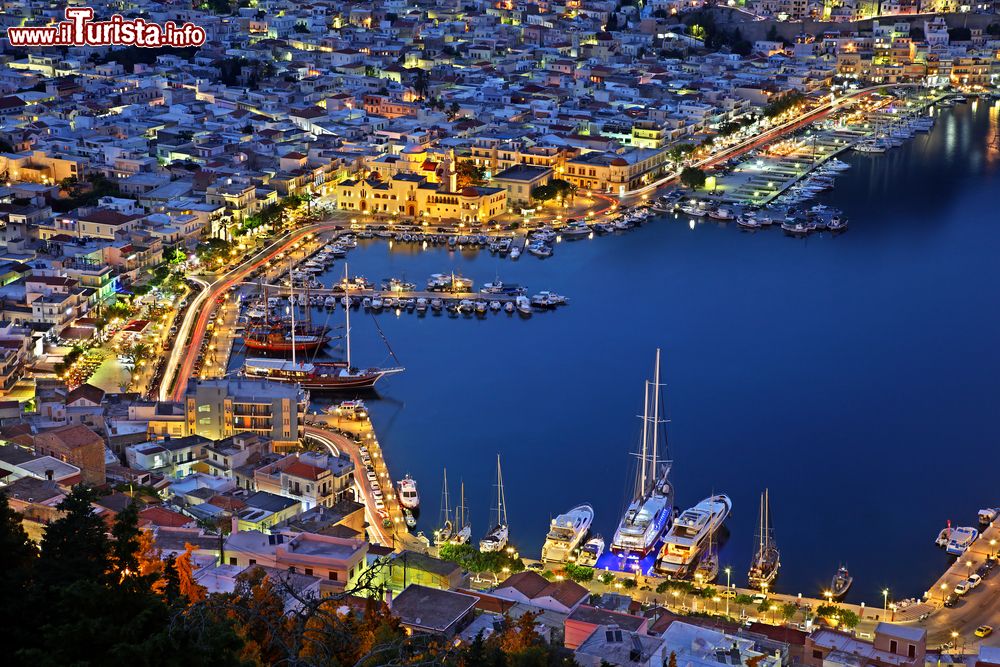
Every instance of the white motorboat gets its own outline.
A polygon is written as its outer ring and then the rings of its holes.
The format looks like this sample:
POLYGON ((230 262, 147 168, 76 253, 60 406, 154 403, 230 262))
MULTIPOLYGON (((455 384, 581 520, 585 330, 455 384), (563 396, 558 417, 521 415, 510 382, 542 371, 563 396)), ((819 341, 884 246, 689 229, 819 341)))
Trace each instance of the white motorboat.
POLYGON ((952 530, 949 541, 946 548, 947 553, 951 555, 961 556, 969 549, 975 540, 979 537, 979 530, 971 527, 960 527, 952 530))
POLYGON ((503 551, 508 544, 509 530, 507 519, 505 500, 499 454, 497 460, 497 471, 496 522, 479 543, 480 552, 494 552, 503 551))
POLYGON ((657 348, 653 382, 646 381, 644 402, 642 435, 633 497, 620 521, 611 544, 611 551, 625 557, 636 556, 641 559, 654 550, 672 518, 673 508, 673 488, 669 480, 671 461, 659 458, 659 441, 662 433, 665 441, 665 429, 661 428, 660 383, 660 352, 657 348))
POLYGON ((516 246, 511 248, 509 257, 513 260, 517 260, 521 254, 521 250, 516 246))
POLYGON ((732 210, 724 207, 717 207, 709 210, 707 214, 710 218, 718 220, 731 220, 736 217, 732 210))
POLYGON ((517 310, 523 315, 532 315, 532 306, 530 300, 525 296, 521 295, 521 296, 516 297, 515 304, 517 310))
POLYGON ((604 554, 605 544, 604 538, 598 535, 590 539, 585 543, 577 557, 576 565, 592 567, 596 565, 599 559, 604 554))
POLYGON ((489 302, 489 306, 490 310, 495 312, 500 310, 502 306, 501 301, 494 300, 489 302))
POLYGON ((515 310, 515 306, 514 302, 509 301, 504 304, 504 308, 505 312, 509 313, 513 313, 515 310))
POLYGON ((528 252, 540 258, 546 258, 551 256, 553 252, 551 247, 544 243, 533 243, 528 245, 528 252))
POLYGON ((673 523, 672 527, 666 535, 656 565, 658 571, 671 575, 685 572, 698 563, 698 559, 714 533, 720 528, 730 513, 732 505, 728 496, 719 494, 705 499, 693 507, 683 512, 673 523))
POLYGON ((987 508, 979 510, 978 515, 979 524, 982 526, 990 525, 997 517, 1000 512, 997 508, 987 508))
POLYGON ((324 300, 324 305, 326 309, 335 309, 337 301, 337 297, 332 295, 328 295, 324 300))
POLYGON ((416 300, 416 310, 419 312, 425 312, 427 309, 429 304, 426 298, 421 297, 416 300))
POLYGON ((401 505, 405 508, 414 509, 418 507, 420 502, 416 483, 408 473, 398 484, 399 488, 399 500, 401 505))
POLYGON ((558 516, 552 520, 541 554, 541 559, 545 561, 561 563, 569 560, 574 551, 580 544, 588 532, 594 517, 594 511, 592 506, 584 504, 573 508, 567 512, 558 516))

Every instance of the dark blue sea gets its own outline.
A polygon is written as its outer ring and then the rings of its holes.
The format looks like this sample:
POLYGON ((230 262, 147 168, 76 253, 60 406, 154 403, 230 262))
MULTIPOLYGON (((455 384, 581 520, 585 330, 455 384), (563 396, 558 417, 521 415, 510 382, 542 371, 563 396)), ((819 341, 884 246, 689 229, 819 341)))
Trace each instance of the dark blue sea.
MULTIPOLYGON (((880 604, 883 587, 896 599, 922 594, 948 563, 932 540, 950 518, 955 525, 974 525, 979 507, 1000 505, 997 403, 1000 389, 1000 154, 997 148, 998 106, 979 101, 940 112, 935 130, 883 155, 846 154, 851 167, 821 201, 845 211, 851 226, 845 234, 790 238, 777 229, 746 233, 734 225, 667 217, 627 233, 559 244, 552 259, 503 259, 482 251, 458 252, 368 241, 349 254, 350 271, 375 281, 395 275, 422 285, 430 274, 455 271, 481 284, 495 278, 568 295, 571 305, 525 319, 500 313, 478 318, 382 313, 377 320, 407 372, 386 380, 369 404, 391 469, 397 477, 410 472, 420 484, 423 505, 419 528, 429 533, 437 522, 442 471, 447 466, 453 502, 464 478, 475 538, 487 531, 498 451, 502 457, 512 539, 525 555, 538 556, 550 518, 584 501, 596 507, 595 529, 610 540, 632 485, 633 457, 639 441, 644 379, 651 377, 655 348, 662 348, 669 446, 678 506, 689 507, 711 493, 727 493, 735 503, 720 563, 734 567, 733 583, 744 583, 753 549, 759 494, 769 487, 776 540, 783 556, 777 590, 814 596, 827 586, 838 565, 845 563, 856 577, 850 600, 880 604)), ((354 361, 361 365, 391 363, 370 315, 352 316, 354 361)), ((330 323, 342 322, 339 308, 330 323)))

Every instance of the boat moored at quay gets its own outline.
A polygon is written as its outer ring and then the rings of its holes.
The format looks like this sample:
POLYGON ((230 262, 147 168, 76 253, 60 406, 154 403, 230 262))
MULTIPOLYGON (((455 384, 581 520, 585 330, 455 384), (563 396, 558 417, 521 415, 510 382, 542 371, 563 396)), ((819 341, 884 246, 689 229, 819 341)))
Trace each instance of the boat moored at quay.
POLYGON ((541 554, 541 560, 558 563, 565 562, 572 559, 575 551, 586 536, 593 521, 594 513, 592 506, 585 504, 575 507, 552 520, 541 554))
POLYGON ((646 381, 641 445, 639 454, 634 493, 616 530, 610 548, 612 552, 620 556, 642 558, 655 550, 664 531, 669 526, 673 513, 673 488, 669 480, 671 461, 659 458, 658 442, 661 430, 659 386, 660 388, 660 352, 657 349, 653 382, 646 381))
POLYGON ((673 577, 680 577, 691 573, 697 564, 702 553, 711 541, 712 537, 722 526, 731 511, 732 503, 728 496, 719 494, 709 497, 682 513, 674 522, 664 539, 664 543, 655 566, 656 571, 673 577))

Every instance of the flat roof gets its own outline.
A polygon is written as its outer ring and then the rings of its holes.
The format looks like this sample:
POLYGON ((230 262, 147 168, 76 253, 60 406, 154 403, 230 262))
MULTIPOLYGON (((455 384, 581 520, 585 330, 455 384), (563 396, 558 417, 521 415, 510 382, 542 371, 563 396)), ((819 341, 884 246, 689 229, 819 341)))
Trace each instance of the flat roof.
POLYGON ((391 606, 392 612, 406 625, 434 632, 444 632, 474 608, 478 599, 472 595, 411 584, 394 599, 391 606))

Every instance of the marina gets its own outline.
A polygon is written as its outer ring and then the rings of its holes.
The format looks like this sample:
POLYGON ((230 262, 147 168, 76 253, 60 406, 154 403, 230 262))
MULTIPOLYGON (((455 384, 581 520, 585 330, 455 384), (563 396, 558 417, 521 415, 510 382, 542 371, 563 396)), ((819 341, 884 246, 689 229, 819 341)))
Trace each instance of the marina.
MULTIPOLYGON (((995 167, 977 137, 990 136, 997 111, 971 102, 943 112, 932 130, 883 155, 843 154, 850 167, 815 202, 873 222, 827 244, 787 244, 780 234, 741 234, 734 223, 696 225, 660 216, 635 231, 557 247, 557 262, 504 263, 483 252, 466 255, 440 247, 412 254, 374 242, 351 251, 352 270, 374 276, 427 276, 450 269, 483 285, 496 277, 528 286, 554 285, 573 299, 558 317, 535 317, 527 328, 516 318, 470 319, 474 334, 462 333, 447 318, 377 317, 407 371, 378 386, 380 396, 367 402, 384 427, 383 441, 398 444, 398 465, 432 488, 440 484, 443 461, 456 499, 461 476, 479 540, 486 528, 497 451, 504 451, 504 481, 511 488, 541 488, 544 477, 534 463, 570 437, 582 453, 557 460, 566 484, 544 487, 551 498, 540 519, 537 506, 521 493, 507 498, 513 541, 523 553, 540 555, 550 518, 585 501, 596 509, 591 532, 604 535, 606 552, 631 494, 627 453, 641 441, 637 379, 649 376, 650 350, 663 344, 670 386, 669 424, 678 506, 691 508, 713 488, 725 491, 739 512, 728 520, 729 536, 719 547, 720 569, 732 566, 734 583, 747 581, 761 489, 768 486, 781 558, 780 589, 820 595, 844 561, 856 580, 845 600, 877 598, 883 585, 904 596, 921 594, 947 563, 947 555, 931 543, 947 519, 997 501, 974 491, 980 473, 972 469, 970 483, 955 485, 944 502, 939 494, 913 495, 909 527, 885 522, 891 548, 872 550, 833 539, 852 530, 851 511, 865 511, 875 499, 822 504, 794 500, 841 496, 835 481, 817 473, 803 475, 810 452, 841 452, 846 442, 880 442, 865 452, 868 467, 895 470, 904 441, 930 456, 936 439, 950 437, 944 423, 910 424, 913 410, 960 415, 971 431, 958 447, 964 458, 988 457, 988 424, 970 415, 997 370, 991 350, 998 322, 954 328, 992 310, 977 290, 953 291, 955 285, 988 283, 997 242, 985 216, 954 218, 947 203, 957 198, 985 212, 995 167), (818 398, 790 410, 781 386, 806 387, 818 398), (455 433, 476 433, 477 448, 441 443, 443 427, 455 433), (884 402, 890 376, 906 383, 885 413, 866 407, 884 402), (909 361, 913 352, 933 348, 949 366, 947 375, 937 363, 909 361), (964 260, 927 265, 925 256, 932 249, 964 260), (903 340, 887 330, 900 317, 912 332, 903 340), (459 406, 441 420, 426 420, 441 404, 459 406), (621 331, 607 325, 627 311, 631 324, 621 331), (889 318, 887 300, 900 298, 906 306, 889 318), (606 472, 607 488, 594 483, 594 464, 606 472), (928 317, 927 302, 914 294, 932 295, 936 316, 928 317), (865 325, 845 326, 837 310, 865 325), (975 169, 958 160, 979 154, 975 169), (448 368, 447 381, 425 379, 448 368), (486 418, 484 405, 508 417, 486 418), (888 284, 876 284, 887 270, 895 277, 888 284), (819 431, 806 425, 811 419, 825 424, 819 431), (760 470, 751 485, 744 471, 760 470), (845 411, 849 398, 861 411, 845 411), (761 471, 762 456, 772 463, 761 471)), ((377 360, 386 354, 370 317, 351 321, 360 358, 377 360)), ((933 475, 923 463, 905 456, 907 476, 933 475)), ((859 483, 881 490, 881 475, 858 469, 859 483)), ((416 529, 433 533, 436 512, 423 512, 416 529)), ((975 514, 960 525, 975 525, 975 514)))

